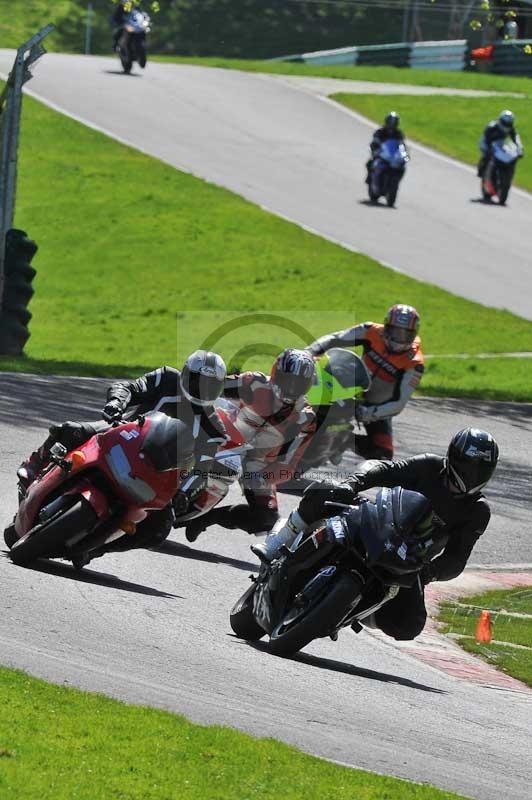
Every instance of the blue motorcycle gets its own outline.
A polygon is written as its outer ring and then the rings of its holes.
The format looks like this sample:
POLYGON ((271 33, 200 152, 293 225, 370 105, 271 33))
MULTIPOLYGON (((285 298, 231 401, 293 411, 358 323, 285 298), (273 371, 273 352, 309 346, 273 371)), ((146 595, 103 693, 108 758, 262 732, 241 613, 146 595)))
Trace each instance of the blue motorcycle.
POLYGON ((372 203, 377 203, 380 197, 385 196, 388 207, 394 207, 400 182, 405 172, 406 166, 409 160, 409 155, 403 142, 396 139, 387 139, 381 146, 370 167, 370 172, 368 188, 369 198, 372 203))

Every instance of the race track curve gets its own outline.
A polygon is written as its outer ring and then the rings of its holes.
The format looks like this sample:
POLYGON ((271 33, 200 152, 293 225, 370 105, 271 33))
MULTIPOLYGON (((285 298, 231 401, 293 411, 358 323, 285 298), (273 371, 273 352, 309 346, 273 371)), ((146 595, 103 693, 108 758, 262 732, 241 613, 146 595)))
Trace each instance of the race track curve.
MULTIPOLYGON (((64 562, 42 562, 37 569, 19 569, 0 553, 3 614, 0 619, 1 662, 53 681, 99 691, 137 703, 148 704, 181 712, 197 722, 226 724, 262 736, 274 736, 314 753, 346 764, 434 784, 480 800, 528 800, 532 766, 529 756, 532 693, 469 683, 422 663, 407 651, 366 633, 342 632, 337 643, 326 640, 310 645, 297 660, 272 658, 265 647, 247 645, 231 635, 227 611, 245 588, 255 564, 248 548, 251 539, 244 533, 213 528, 192 546, 176 531, 161 551, 110 555, 92 563, 80 576, 64 562)), ((528 487, 532 458, 522 435, 529 429, 532 406, 413 400, 396 425, 399 454, 407 454, 424 448, 437 451, 454 430, 476 418, 493 431, 502 446, 502 464, 489 495, 496 513, 489 529, 478 544, 472 561, 487 566, 507 561, 532 563, 530 535, 532 504, 528 487)), ((2 528, 10 519, 16 503, 14 471, 21 459, 42 439, 47 423, 68 418, 93 418, 101 407, 105 385, 102 381, 58 379, 3 374, 0 402, 0 480, 3 502, 0 513, 2 528)), ((281 495, 283 512, 293 507, 296 497, 281 495)))
MULTIPOLYGON (((530 267, 532 195, 513 189, 507 209, 478 203, 479 186, 473 169, 412 143, 412 161, 400 191, 397 210, 367 206, 363 175, 372 124, 308 89, 308 83, 272 76, 185 65, 150 63, 144 73, 124 77, 115 59, 47 53, 40 62, 28 89, 36 96, 170 164, 228 188, 254 202, 422 280, 434 283, 459 295, 532 318, 532 275, 530 267)), ((13 51, 0 51, 0 73, 6 74, 13 62, 13 51)), ((501 97, 494 101, 494 114, 500 110, 501 97)), ((396 94, 393 103, 400 111, 400 99, 396 94)))

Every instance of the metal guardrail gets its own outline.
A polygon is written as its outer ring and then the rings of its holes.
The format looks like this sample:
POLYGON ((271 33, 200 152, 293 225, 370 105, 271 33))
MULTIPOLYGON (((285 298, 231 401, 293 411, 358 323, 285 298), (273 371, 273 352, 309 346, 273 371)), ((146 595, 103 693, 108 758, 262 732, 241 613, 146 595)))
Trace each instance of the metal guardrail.
POLYGON ((413 68, 453 71, 463 71, 466 65, 468 50, 467 40, 419 42, 412 44, 410 54, 408 66, 413 68))
POLYGON ((515 40, 496 42, 494 46, 493 57, 491 64, 491 72, 498 74, 503 74, 521 76, 532 76, 532 40, 528 39, 515 40))
POLYGON ((30 68, 46 51, 41 41, 56 27, 50 23, 18 48, 14 64, 0 98, 0 309, 2 304, 4 281, 5 238, 7 231, 13 227, 16 193, 18 145, 22 104, 22 87, 32 76, 30 68))
POLYGON ((452 70, 463 70, 466 62, 467 46, 466 40, 453 40, 451 41, 412 43, 400 43, 377 45, 347 47, 306 53, 271 59, 275 61, 287 61, 318 65, 353 65, 389 66, 452 70))

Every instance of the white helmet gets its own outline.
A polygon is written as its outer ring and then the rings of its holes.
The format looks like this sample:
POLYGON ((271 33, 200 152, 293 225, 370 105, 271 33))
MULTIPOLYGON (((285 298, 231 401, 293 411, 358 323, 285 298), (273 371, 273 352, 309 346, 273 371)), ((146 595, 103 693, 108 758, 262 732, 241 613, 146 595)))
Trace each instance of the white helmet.
POLYGON ((181 373, 181 387, 184 395, 192 403, 205 406, 212 405, 222 392, 227 372, 225 364, 221 356, 213 352, 202 350, 197 350, 188 357, 181 373))
POLYGON ((501 112, 498 119, 499 124, 505 131, 509 131, 513 128, 515 119, 513 112, 507 109, 501 112))

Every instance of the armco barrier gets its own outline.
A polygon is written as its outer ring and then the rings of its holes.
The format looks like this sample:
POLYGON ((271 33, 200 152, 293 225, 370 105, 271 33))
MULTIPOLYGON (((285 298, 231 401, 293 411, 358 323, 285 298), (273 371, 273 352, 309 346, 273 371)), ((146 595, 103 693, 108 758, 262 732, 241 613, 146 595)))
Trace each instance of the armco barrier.
POLYGON ((358 65, 377 66, 388 66, 403 67, 408 66, 411 45, 406 43, 393 44, 372 46, 362 46, 358 47, 358 65))
POLYGON ((463 71, 465 67, 468 49, 467 40, 456 40, 454 41, 426 42, 416 42, 411 45, 410 55, 408 65, 412 68, 435 70, 458 71, 463 71))
POLYGON ((405 67, 409 66, 432 69, 460 70, 464 68, 466 51, 466 44, 465 40, 447 42, 405 43, 346 47, 287 56, 271 59, 275 61, 286 61, 320 65, 357 65, 405 67))
POLYGON ((523 76, 532 76, 532 52, 527 52, 527 48, 532 48, 532 40, 514 40, 495 43, 491 68, 491 72, 498 74, 516 75, 523 76))

